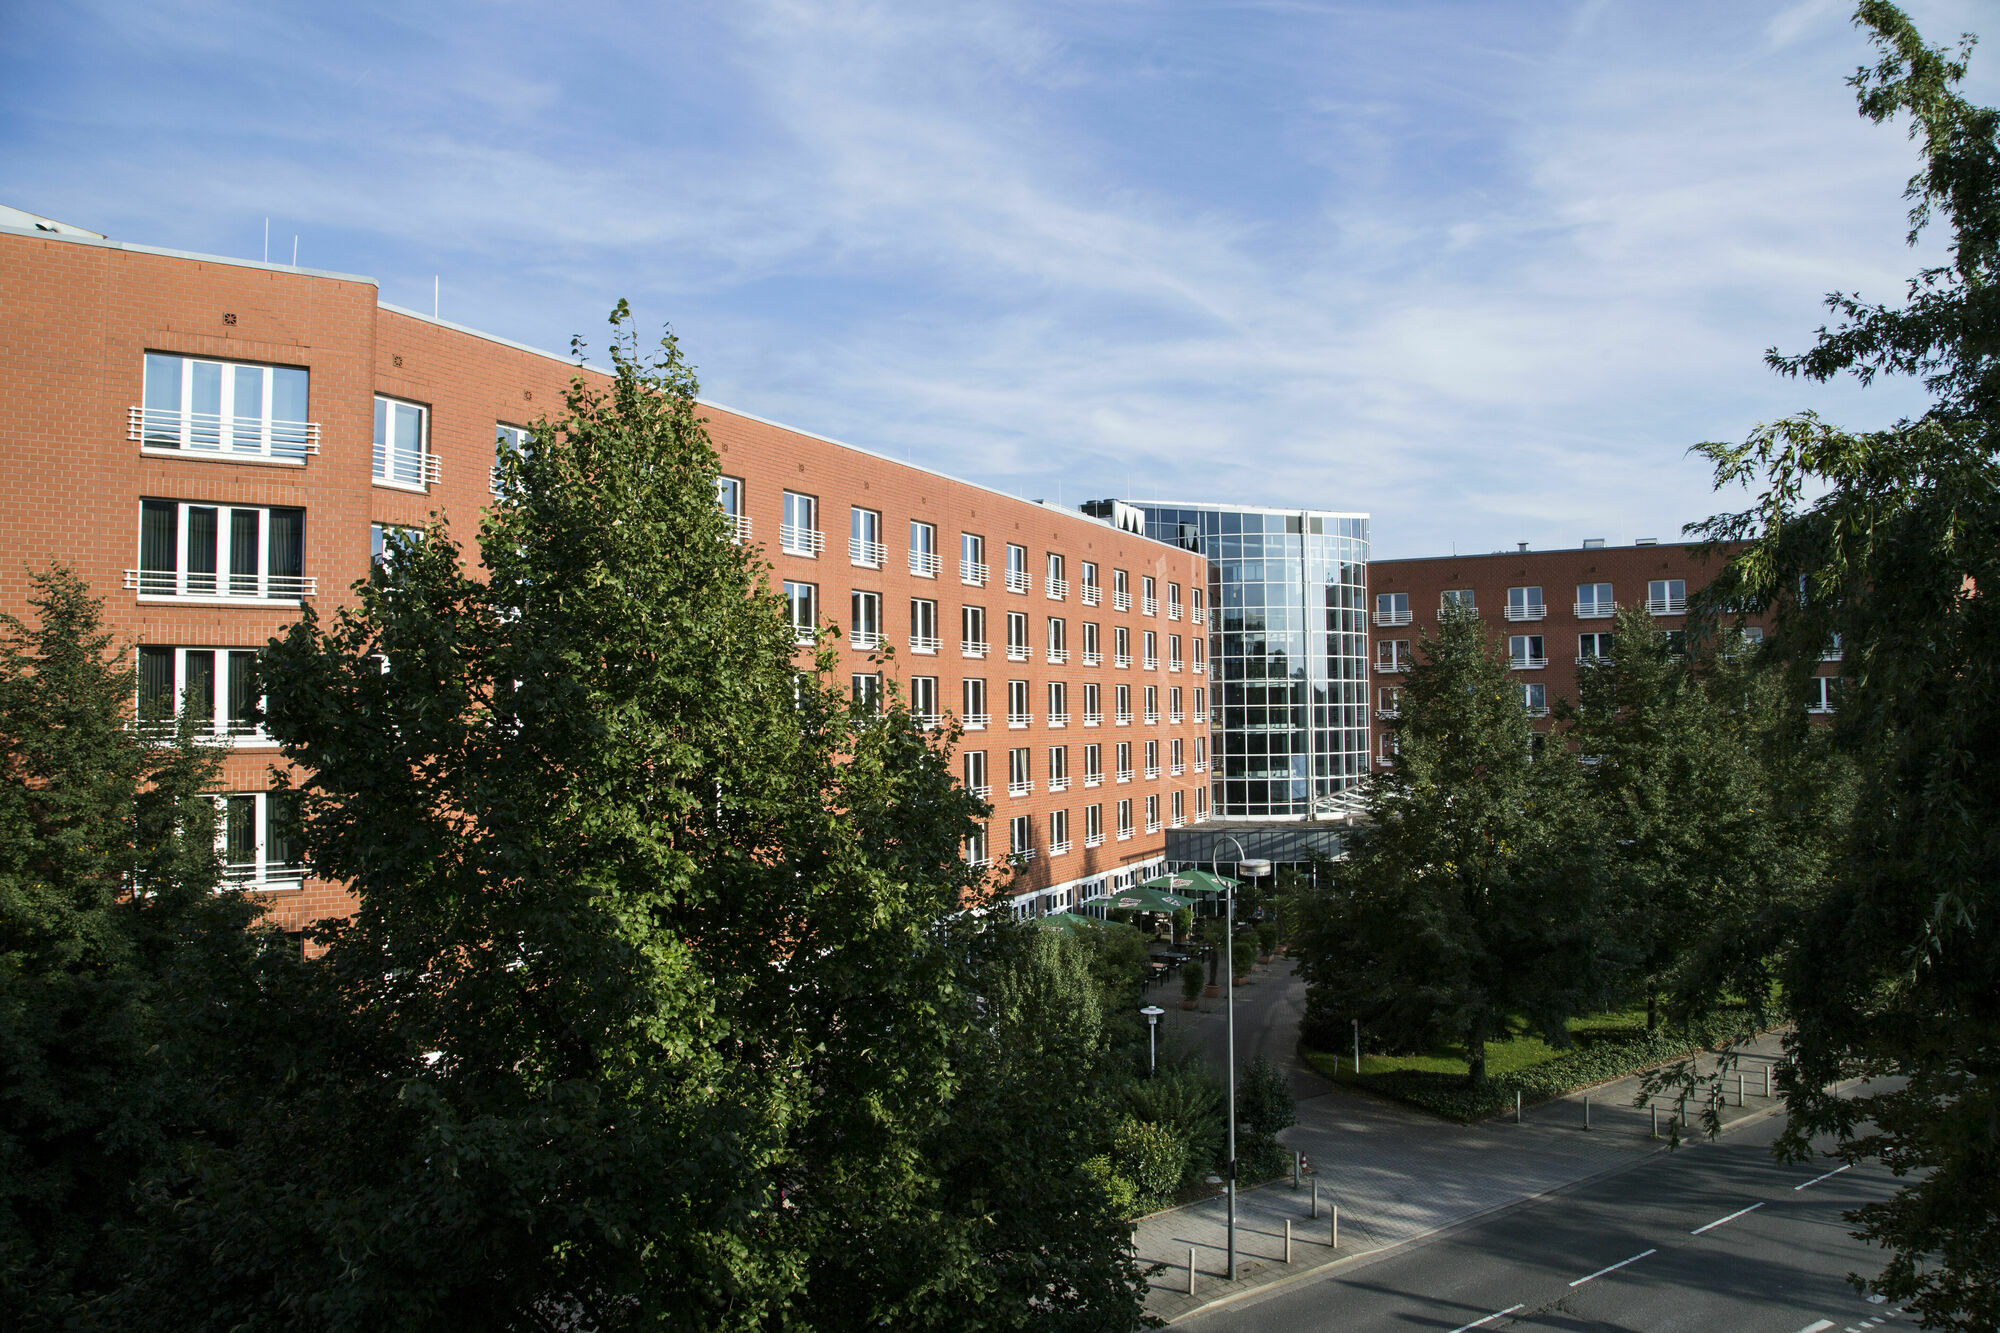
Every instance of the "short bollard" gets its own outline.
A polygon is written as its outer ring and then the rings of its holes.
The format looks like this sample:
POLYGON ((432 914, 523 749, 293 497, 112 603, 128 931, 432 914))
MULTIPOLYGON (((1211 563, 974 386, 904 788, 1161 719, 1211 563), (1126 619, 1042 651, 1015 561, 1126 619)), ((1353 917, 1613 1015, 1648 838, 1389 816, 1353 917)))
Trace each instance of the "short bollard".
POLYGON ((1736 1084, 1737 1105, 1740 1109, 1744 1104, 1744 1077, 1741 1073, 1735 1074, 1736 1084))
POLYGON ((1767 1064, 1762 1067, 1762 1095, 1766 1100, 1771 1097, 1770 1086, 1771 1065, 1767 1064))
POLYGON ((1591 1107, 1590 1094, 1586 1093, 1583 1100, 1583 1127, 1587 1132, 1591 1127, 1590 1113, 1591 1107))
POLYGON ((1651 1114, 1651 1137, 1655 1139, 1659 1138, 1659 1131, 1658 1108, 1657 1103, 1650 1106, 1651 1114))
POLYGON ((1333 1203, 1330 1208, 1331 1215, 1330 1234, 1330 1247, 1336 1250, 1339 1248, 1339 1215, 1337 1203, 1333 1203))
POLYGON ((1312 1181, 1311 1217, 1316 1220, 1319 1215, 1319 1180, 1315 1177, 1312 1181))
POLYGON ((1292 1221, 1288 1218, 1285 1222, 1284 1242, 1285 1242, 1284 1261, 1288 1266, 1292 1261, 1292 1221))
POLYGON ((1187 1274, 1187 1294, 1192 1297, 1195 1293, 1195 1249, 1191 1246, 1188 1251, 1187 1274))
POLYGON ((1515 1116, 1517 1125, 1522 1123, 1522 1091, 1517 1087, 1516 1096, 1515 1116))
POLYGON ((1302 1153, 1294 1152, 1293 1156, 1291 1176, 1291 1188, 1297 1190, 1300 1184, 1302 1153))

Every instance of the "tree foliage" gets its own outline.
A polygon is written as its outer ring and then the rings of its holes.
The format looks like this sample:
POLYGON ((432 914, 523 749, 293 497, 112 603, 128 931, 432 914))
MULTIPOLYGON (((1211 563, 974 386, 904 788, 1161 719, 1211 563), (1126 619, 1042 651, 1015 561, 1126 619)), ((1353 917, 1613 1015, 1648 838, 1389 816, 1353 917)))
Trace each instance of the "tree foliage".
POLYGON ((1768 354, 1779 372, 1818 380, 1896 374, 1920 377, 1934 399, 1924 416, 1881 431, 1847 432, 1806 413, 1760 428, 1741 444, 1704 444, 1720 484, 1745 484, 1762 491, 1753 508, 1708 521, 1705 536, 1749 542, 1710 591, 1715 603, 1771 611, 1779 627, 1774 646, 1801 679, 1837 634, 1844 665, 1833 734, 1859 767, 1861 790, 1829 891, 1768 944, 1780 951, 1786 995, 1797 1024, 1786 1086, 1790 1153, 1807 1154, 1813 1135, 1830 1132, 1847 1161, 1876 1157, 1909 1180, 1892 1199, 1854 1213, 1860 1235, 1893 1251, 1872 1289, 1913 1305, 1929 1327, 2000 1327, 2000 840, 2000 613, 1991 594, 2000 586, 2000 340, 2000 112, 1968 103, 1958 90, 1972 48, 1931 49, 1895 6, 1868 0, 1856 13, 1881 55, 1853 77, 1862 115, 1878 123, 1906 116, 1923 161, 1908 185, 1912 242, 1932 224, 1948 232, 1949 262, 1918 272, 1897 308, 1837 292, 1827 299, 1836 320, 1803 355, 1768 354), (1879 1080, 1850 1100, 1827 1089, 1855 1076, 1879 1080))

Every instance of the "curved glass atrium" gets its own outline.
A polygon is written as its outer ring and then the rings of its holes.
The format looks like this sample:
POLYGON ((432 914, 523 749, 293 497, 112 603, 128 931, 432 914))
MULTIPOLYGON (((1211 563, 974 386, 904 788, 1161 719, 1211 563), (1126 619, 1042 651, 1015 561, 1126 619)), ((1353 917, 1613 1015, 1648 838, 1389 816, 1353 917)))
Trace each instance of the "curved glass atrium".
POLYGON ((1313 511, 1132 502, 1144 516, 1145 535, 1203 553, 1209 560, 1211 809, 1222 818, 1307 817, 1318 803, 1359 784, 1369 771, 1368 671, 1365 621, 1369 521, 1366 515, 1313 511))

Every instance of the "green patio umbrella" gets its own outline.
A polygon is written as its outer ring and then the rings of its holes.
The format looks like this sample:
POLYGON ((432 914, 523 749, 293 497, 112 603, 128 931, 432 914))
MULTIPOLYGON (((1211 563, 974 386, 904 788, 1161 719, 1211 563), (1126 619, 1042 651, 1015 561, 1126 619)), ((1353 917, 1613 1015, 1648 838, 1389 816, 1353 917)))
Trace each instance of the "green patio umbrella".
POLYGON ((1192 905, 1194 900, 1154 887, 1150 882, 1132 888, 1086 900, 1085 905, 1102 906, 1112 909, 1123 909, 1148 912, 1170 912, 1192 905))
POLYGON ((1207 895, 1220 895, 1238 886, 1240 882, 1199 869, 1183 869, 1145 882, 1141 887, 1159 890, 1180 896, 1207 895))
POLYGON ((1046 914, 1039 919, 1039 924, 1046 928, 1069 933, 1076 933, 1100 927, 1103 923, 1095 918, 1067 911, 1059 911, 1046 914))

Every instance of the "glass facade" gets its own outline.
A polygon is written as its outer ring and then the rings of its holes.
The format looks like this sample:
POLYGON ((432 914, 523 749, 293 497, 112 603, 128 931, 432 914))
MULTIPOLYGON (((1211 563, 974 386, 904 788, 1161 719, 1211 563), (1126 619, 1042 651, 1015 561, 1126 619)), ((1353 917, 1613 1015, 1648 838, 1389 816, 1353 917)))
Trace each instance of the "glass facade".
POLYGON ((1225 818, 1308 817, 1316 804, 1360 784, 1370 770, 1366 623, 1369 520, 1365 515, 1295 510, 1128 502, 1143 518, 1144 535, 1202 553, 1209 560, 1209 710, 1212 813, 1225 818))

